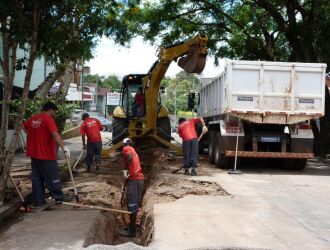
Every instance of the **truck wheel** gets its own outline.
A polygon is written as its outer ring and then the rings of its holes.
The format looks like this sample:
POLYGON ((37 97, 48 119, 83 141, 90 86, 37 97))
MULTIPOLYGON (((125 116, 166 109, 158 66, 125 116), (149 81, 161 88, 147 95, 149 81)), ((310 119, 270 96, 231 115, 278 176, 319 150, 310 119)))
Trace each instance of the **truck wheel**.
POLYGON ((294 170, 296 169, 295 165, 296 167, 296 161, 298 160, 294 159, 284 159, 283 162, 283 169, 288 170, 294 170))
POLYGON ((224 152, 222 143, 221 136, 220 132, 217 132, 215 138, 215 147, 214 158, 216 167, 222 168, 223 169, 227 169, 229 164, 229 158, 224 156, 224 152))
POLYGON ((117 118, 113 118, 113 124, 112 122, 113 128, 112 138, 113 140, 113 145, 119 142, 124 139, 127 135, 126 133, 124 134, 122 134, 125 129, 127 129, 127 123, 126 119, 117 118))
POLYGON ((171 140, 171 126, 169 117, 160 117, 162 118, 158 118, 157 123, 157 128, 158 130, 157 135, 162 138, 170 142, 171 140))
POLYGON ((307 163, 307 159, 297 159, 296 162, 295 170, 302 170, 306 167, 307 163))
POLYGON ((210 132, 209 130, 208 137, 208 159, 209 163, 213 164, 214 162, 214 156, 215 150, 214 146, 215 136, 216 132, 211 130, 210 132))

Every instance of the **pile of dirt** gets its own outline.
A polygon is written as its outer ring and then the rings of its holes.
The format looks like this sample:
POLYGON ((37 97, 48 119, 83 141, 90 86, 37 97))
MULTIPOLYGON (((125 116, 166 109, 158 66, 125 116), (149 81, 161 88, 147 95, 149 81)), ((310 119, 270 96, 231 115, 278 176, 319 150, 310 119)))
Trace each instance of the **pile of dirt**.
POLYGON ((118 201, 120 201, 121 197, 121 191, 116 187, 105 182, 104 183, 100 183, 90 184, 86 186, 81 188, 79 191, 79 195, 81 199, 81 203, 83 204, 94 205, 105 205, 106 207, 113 208, 119 208, 119 204, 118 201))

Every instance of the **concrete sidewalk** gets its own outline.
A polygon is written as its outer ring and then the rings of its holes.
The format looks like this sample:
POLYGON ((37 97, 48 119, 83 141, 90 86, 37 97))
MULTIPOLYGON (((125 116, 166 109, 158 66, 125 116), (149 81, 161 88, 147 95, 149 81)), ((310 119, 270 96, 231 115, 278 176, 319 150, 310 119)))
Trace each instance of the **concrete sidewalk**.
POLYGON ((290 249, 330 249, 330 203, 329 196, 330 184, 329 180, 330 172, 329 164, 325 165, 312 161, 305 171, 299 172, 284 171, 261 168, 257 171, 246 168, 242 175, 228 175, 226 171, 216 172, 211 176, 198 176, 193 178, 197 180, 212 181, 216 182, 228 192, 231 196, 189 196, 171 203, 155 204, 154 211, 155 231, 152 246, 158 249, 191 249, 198 248, 203 249, 214 248, 221 249, 225 248, 290 249))

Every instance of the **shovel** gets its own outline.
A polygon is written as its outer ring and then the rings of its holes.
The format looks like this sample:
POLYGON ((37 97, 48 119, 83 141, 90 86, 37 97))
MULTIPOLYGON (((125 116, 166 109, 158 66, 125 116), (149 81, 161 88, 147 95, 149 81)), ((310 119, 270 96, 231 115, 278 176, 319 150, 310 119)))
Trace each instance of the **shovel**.
POLYGON ((68 156, 65 156, 68 167, 69 172, 73 187, 74 191, 75 198, 77 203, 79 203, 79 199, 76 187, 74 180, 72 171, 71 166, 70 160, 69 160, 68 156))
POLYGON ((78 173, 77 169, 76 168, 76 167, 80 161, 80 160, 82 156, 85 151, 85 149, 83 148, 77 160, 72 168, 73 175, 77 175, 78 173))
POLYGON ((27 204, 24 199, 16 184, 13 179, 11 175, 9 173, 9 177, 14 186, 17 193, 18 194, 24 208, 23 212, 24 211, 26 213, 31 213, 32 211, 32 209, 27 206, 27 204))
MULTIPOLYGON (((174 174, 178 172, 183 169, 183 166, 180 167, 180 168, 173 171, 170 173, 174 174)), ((202 138, 205 133, 203 133, 199 136, 198 141, 199 142, 201 138, 202 138)))

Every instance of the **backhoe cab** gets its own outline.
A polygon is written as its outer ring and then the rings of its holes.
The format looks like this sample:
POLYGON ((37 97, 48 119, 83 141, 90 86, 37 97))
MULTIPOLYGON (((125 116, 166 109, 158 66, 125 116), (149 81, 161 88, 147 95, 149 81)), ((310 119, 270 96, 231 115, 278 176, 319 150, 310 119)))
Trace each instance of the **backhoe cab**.
POLYGON ((133 74, 127 75, 123 78, 121 95, 120 106, 116 107, 113 113, 113 129, 112 140, 102 149, 102 158, 108 158, 109 154, 122 146, 121 140, 127 136, 137 143, 143 142, 145 144, 156 144, 175 149, 180 154, 182 148, 171 144, 171 126, 169 117, 169 113, 166 108, 161 105, 160 93, 161 92, 160 84, 168 68, 173 60, 177 62, 179 66, 189 73, 201 73, 205 66, 207 51, 206 46, 207 40, 206 36, 197 35, 190 40, 168 47, 161 47, 158 55, 158 59, 152 66, 147 74, 133 74))

